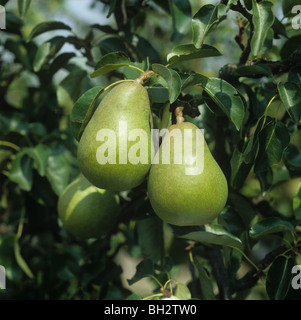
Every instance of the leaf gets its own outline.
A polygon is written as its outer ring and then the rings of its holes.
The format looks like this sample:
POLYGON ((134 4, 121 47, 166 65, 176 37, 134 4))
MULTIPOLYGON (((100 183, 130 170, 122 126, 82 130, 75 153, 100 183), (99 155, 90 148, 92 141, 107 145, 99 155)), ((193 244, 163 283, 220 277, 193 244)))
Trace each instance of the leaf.
POLYGON ((277 217, 270 217, 264 219, 253 225, 249 232, 250 237, 254 238, 258 238, 263 236, 280 232, 293 231, 294 231, 294 226, 289 222, 277 217))
POLYGON ((15 55, 17 61, 20 61, 23 66, 28 69, 31 69, 31 65, 29 57, 29 54, 26 48, 21 42, 22 41, 15 41, 8 39, 5 43, 5 48, 7 49, 15 55))
POLYGON ((169 64, 171 64, 181 62, 188 60, 203 58, 209 57, 220 56, 222 55, 217 49, 211 46, 207 45, 202 45, 202 47, 198 48, 197 48, 192 44, 182 44, 184 45, 179 45, 173 48, 171 52, 167 55, 167 60, 169 64))
POLYGON ((36 53, 33 64, 34 71, 37 72, 41 69, 43 65, 47 63, 51 58, 55 56, 58 51, 62 48, 67 38, 59 36, 55 37, 39 46, 39 47, 36 53))
POLYGON ((298 187, 293 199, 293 205, 294 215, 296 219, 297 220, 301 220, 301 183, 299 183, 298 187))
POLYGON ((155 87, 146 87, 149 97, 151 103, 164 103, 168 101, 169 101, 169 91, 167 87, 157 86, 158 87, 153 86, 155 87))
POLYGON ((91 87, 90 80, 87 75, 87 71, 80 68, 74 65, 72 65, 70 69, 70 73, 61 81, 57 87, 57 95, 58 103, 64 110, 66 114, 70 114, 74 104, 77 100, 85 91, 91 87))
POLYGON ((172 69, 168 69, 168 68, 162 65, 158 64, 152 64, 152 70, 156 73, 160 75, 167 83, 169 91, 169 99, 170 103, 171 103, 175 102, 181 92, 181 79, 178 73, 172 69))
POLYGON ((48 158, 51 152, 50 148, 45 145, 41 144, 38 144, 37 146, 30 148, 23 148, 23 152, 27 154, 30 158, 32 158, 34 162, 34 166, 37 170, 41 176, 45 176, 48 158))
POLYGON ((254 171, 257 173, 263 171, 267 168, 277 164, 281 161, 284 151, 289 144, 290 138, 287 128, 283 122, 277 122, 273 119, 269 118, 263 128, 258 132, 258 137, 259 148, 257 158, 256 156, 254 171))
POLYGON ((238 92, 233 86, 224 80, 216 78, 210 78, 202 84, 204 90, 210 97, 221 109, 228 117, 234 124, 237 130, 239 130, 243 122, 244 117, 245 113, 245 107, 243 101, 238 92))
POLYGON ((179 299, 180 300, 189 300, 191 299, 191 295, 190 291, 186 285, 182 283, 178 282, 177 281, 176 286, 175 297, 179 299))
POLYGON ((47 57, 50 51, 50 46, 51 46, 50 42, 46 42, 39 46, 33 63, 34 71, 37 72, 38 72, 46 61, 47 59, 47 57))
POLYGON ((124 299, 127 300, 141 300, 141 297, 137 294, 133 293, 131 294, 126 298, 124 299))
POLYGON ((289 71, 288 76, 288 82, 292 82, 297 84, 301 84, 301 67, 299 66, 297 66, 293 68, 289 71))
POLYGON ((113 52, 105 55, 98 61, 95 67, 95 71, 90 75, 93 78, 99 76, 117 69, 121 67, 130 65, 131 63, 130 59, 125 53, 121 52, 113 52))
POLYGON ((33 161, 24 151, 20 151, 16 156, 12 162, 12 166, 9 173, 9 179, 14 182, 18 184, 20 188, 26 191, 30 191, 32 187, 33 179, 33 171, 32 173, 33 165, 33 161))
POLYGON ((197 278, 199 279, 201 288, 202 299, 205 300, 216 300, 215 293, 214 295, 213 280, 211 276, 210 276, 208 272, 205 268, 200 260, 196 258, 196 259, 193 263, 197 271, 197 278))
POLYGON ((18 0, 18 5, 19 15, 23 18, 26 14, 30 6, 31 0, 18 0))
POLYGON ((280 55, 283 60, 287 59, 289 57, 295 53, 298 49, 298 43, 299 43, 301 39, 301 35, 291 36, 283 45, 280 51, 280 55))
POLYGON ((97 99, 100 95, 103 92, 104 88, 98 86, 92 88, 88 90, 82 95, 80 97, 75 103, 71 112, 70 119, 70 128, 73 135, 75 139, 79 141, 82 133, 89 120, 90 120, 95 110, 95 104, 97 99))
POLYGON ((143 219, 137 221, 137 228, 138 242, 141 249, 143 255, 151 259, 155 262, 159 261, 163 256, 164 252, 163 235, 163 230, 162 221, 155 216, 143 219))
POLYGON ((56 155, 49 155, 47 163, 46 176, 51 185, 52 188, 55 193, 55 194, 59 196, 61 194, 68 184, 69 180, 69 163, 67 162, 62 154, 58 154, 56 155))
POLYGON ((50 65, 49 74, 53 76, 55 73, 67 65, 68 61, 72 58, 76 56, 75 53, 71 52, 66 52, 59 55, 52 61, 50 65))
POLYGON ((110 2, 110 6, 109 11, 106 17, 107 18, 109 18, 115 10, 117 2, 117 0, 111 0, 110 2))
POLYGON ((28 266, 28 265, 22 256, 20 251, 20 247, 18 242, 17 235, 15 238, 14 248, 14 252, 17 263, 19 266, 30 279, 33 279, 34 277, 34 276, 29 267, 28 266))
POLYGON ((237 3, 238 0, 229 0, 227 4, 226 11, 227 13, 229 11, 232 5, 237 3))
POLYGON ((257 1, 253 0, 252 4, 253 6, 253 15, 254 33, 252 37, 251 44, 251 51, 253 56, 257 56, 262 48, 268 34, 269 30, 273 25, 275 17, 272 10, 273 5, 274 4, 268 1, 264 1, 257 3, 257 1))
POLYGON ((71 27, 70 27, 64 23, 57 21, 45 21, 47 22, 43 22, 34 27, 29 36, 27 40, 27 42, 31 41, 34 38, 41 34, 49 31, 58 30, 67 30, 71 31, 72 30, 71 27))
POLYGON ((181 238, 200 242, 202 243, 219 245, 226 246, 233 248, 240 249, 238 250, 243 250, 243 245, 240 239, 233 235, 227 231, 220 225, 214 224, 212 224, 209 226, 206 225, 204 228, 204 231, 193 231, 187 234, 179 236, 181 238))
POLYGON ((296 124, 298 124, 301 118, 301 86, 295 83, 291 82, 286 82, 285 84, 279 83, 278 84, 278 89, 281 100, 282 101, 284 105, 286 110, 291 118, 295 121, 296 124))
POLYGON ((293 7, 297 4, 296 0, 282 0, 281 3, 282 3, 282 7, 283 15, 286 17, 291 17, 293 15, 292 11, 293 7))
POLYGON ((248 10, 252 10, 252 0, 244 0, 244 3, 246 7, 248 10))
POLYGON ((292 269, 295 263, 293 257, 278 256, 272 263, 267 274, 266 283, 266 288, 268 295, 271 300, 284 300, 291 286, 292 273, 292 269))
POLYGON ((247 66, 241 66, 235 69, 232 75, 238 77, 243 77, 245 76, 249 77, 261 75, 262 76, 268 76, 272 75, 272 73, 271 69, 267 66, 263 64, 255 64, 257 65, 247 66))
POLYGON ((186 34, 189 30, 191 26, 191 8, 189 0, 168 0, 169 8, 172 18, 174 32, 173 32, 171 40, 174 41, 180 37, 182 35, 186 34))
POLYGON ((154 272, 155 272, 152 260, 147 258, 147 259, 142 260, 136 267, 136 272, 134 276, 130 279, 127 280, 129 285, 131 285, 136 282, 142 279, 142 278, 149 277, 153 276, 154 272))
POLYGON ((182 90, 190 86, 193 86, 197 84, 200 84, 208 80, 208 77, 205 76, 199 73, 192 73, 187 77, 182 85, 182 90))
POLYGON ((218 11, 217 6, 211 5, 212 4, 207 4, 200 8, 200 9, 194 16, 191 23, 192 25, 192 32, 193 44, 194 44, 196 48, 201 48, 203 44, 205 37, 212 27, 212 26, 218 22, 218 11))

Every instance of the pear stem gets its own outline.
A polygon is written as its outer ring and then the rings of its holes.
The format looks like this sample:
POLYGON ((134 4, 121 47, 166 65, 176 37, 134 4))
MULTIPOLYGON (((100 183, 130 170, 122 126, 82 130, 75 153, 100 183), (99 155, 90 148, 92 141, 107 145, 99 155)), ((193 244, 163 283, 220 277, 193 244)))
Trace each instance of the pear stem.
POLYGON ((184 107, 177 107, 175 110, 176 119, 176 123, 179 124, 184 122, 183 111, 184 107))
POLYGON ((145 81, 149 79, 154 75, 156 74, 153 71, 149 70, 144 72, 134 81, 136 82, 142 85, 143 85, 145 81))

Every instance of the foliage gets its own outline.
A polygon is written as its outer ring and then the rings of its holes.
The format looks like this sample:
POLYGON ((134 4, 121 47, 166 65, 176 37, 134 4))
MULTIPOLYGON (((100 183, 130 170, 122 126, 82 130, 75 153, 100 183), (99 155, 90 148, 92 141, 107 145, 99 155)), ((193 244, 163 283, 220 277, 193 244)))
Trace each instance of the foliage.
POLYGON ((0 161, 1 183, 0 242, 0 265, 5 266, 7 274, 7 289, 0 292, 2 299, 136 299, 147 298, 142 289, 132 289, 145 278, 150 279, 151 297, 155 299, 173 295, 181 299, 300 299, 301 290, 291 289, 292 266, 300 263, 300 221, 301 133, 300 129, 301 107, 301 32, 292 27, 294 1, 221 1, 215 4, 206 2, 153 0, 149 1, 94 1, 94 12, 103 4, 107 17, 105 23, 86 26, 84 36, 76 35, 67 23, 55 20, 38 22, 29 30, 24 21, 37 4, 18 0, 18 7, 7 12, 6 20, 7 30, 1 30, 0 47, 0 161), (174 109, 183 104, 185 118, 205 130, 207 142, 228 180, 230 191, 226 207, 212 226, 176 227, 162 223, 154 213, 147 198, 146 182, 134 189, 120 194, 121 215, 117 225, 109 234, 98 240, 79 240, 66 232, 57 215, 57 197, 79 173, 76 155, 78 140, 108 86, 123 79, 135 79, 149 69, 155 73, 146 83, 157 128, 167 127, 174 119, 174 109), (122 252, 135 262, 136 267, 126 284, 122 279, 123 266, 118 258, 122 252), (186 270, 185 280, 177 280, 179 270, 186 270), (277 195, 269 196, 274 187, 280 187, 277 195), (225 64, 217 71, 215 61, 221 61, 225 64))

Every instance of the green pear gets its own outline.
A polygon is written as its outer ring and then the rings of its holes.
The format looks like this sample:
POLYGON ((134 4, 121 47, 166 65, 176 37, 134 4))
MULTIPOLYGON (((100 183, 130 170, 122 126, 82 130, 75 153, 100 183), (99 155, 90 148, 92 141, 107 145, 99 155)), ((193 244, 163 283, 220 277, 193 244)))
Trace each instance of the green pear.
POLYGON ((78 159, 80 170, 91 183, 99 188, 120 191, 129 190, 141 184, 145 179, 149 171, 151 163, 151 153, 152 147, 151 140, 152 118, 148 93, 146 89, 139 83, 135 81, 133 82, 125 82, 117 85, 107 93, 101 102, 87 125, 79 142, 78 151, 78 159))
POLYGON ((94 238, 98 238, 110 231, 115 223, 120 212, 118 202, 118 197, 112 191, 100 189, 94 186, 82 175, 81 175, 68 185, 59 197, 58 204, 58 214, 64 226, 69 233, 75 236, 83 239, 94 238))
POLYGON ((210 223, 217 217, 224 207, 228 196, 228 186, 225 176, 213 157, 200 130, 194 124, 187 122, 183 122, 169 127, 168 132, 163 139, 162 143, 153 160, 148 180, 148 194, 150 202, 156 214, 164 221, 170 224, 180 226, 186 226, 201 225, 210 223), (176 131, 181 135, 173 135, 176 131), (177 136, 173 138, 174 144, 172 141, 171 136, 177 136), (170 158, 170 163, 168 164, 167 158, 170 158), (188 149, 189 140, 191 145, 188 149))

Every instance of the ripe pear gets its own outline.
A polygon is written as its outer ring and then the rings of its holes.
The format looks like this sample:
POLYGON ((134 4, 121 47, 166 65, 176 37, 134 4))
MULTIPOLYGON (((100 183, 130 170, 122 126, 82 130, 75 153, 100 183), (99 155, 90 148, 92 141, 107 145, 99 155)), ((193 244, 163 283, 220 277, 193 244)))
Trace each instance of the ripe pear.
POLYGON ((133 82, 125 82, 117 85, 107 93, 99 105, 85 129, 79 142, 78 149, 78 159, 80 170, 91 183, 99 188, 120 191, 129 190, 141 184, 145 179, 149 171, 151 163, 151 150, 152 146, 151 141, 152 117, 150 106, 149 97, 146 89, 139 83, 135 81, 133 82))
POLYGON ((58 214, 64 226, 69 233, 75 236, 83 239, 94 238, 98 238, 110 231, 116 221, 120 211, 118 203, 118 197, 112 191, 100 189, 94 186, 80 173, 79 177, 69 184, 59 197, 58 204, 58 214))
POLYGON ((187 122, 181 122, 174 125, 170 126, 153 161, 148 180, 148 194, 150 202, 156 214, 164 221, 170 224, 180 226, 188 226, 209 224, 217 217, 224 207, 228 196, 228 187, 226 179, 222 171, 213 157, 200 130, 194 124, 187 122), (174 139, 174 144, 170 138, 174 131, 180 133, 181 140, 174 139), (191 132, 190 140, 184 137, 186 131, 189 138, 188 132, 191 132), (191 140, 191 152, 186 144, 191 140), (166 160, 168 156, 170 159, 170 165, 166 160), (182 163, 178 156, 182 154, 182 163))

